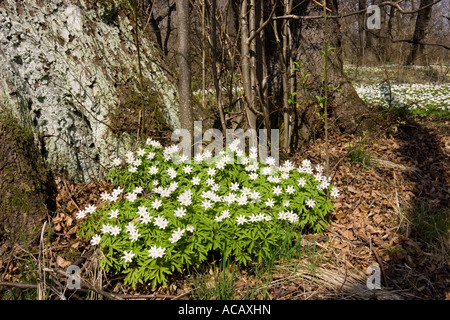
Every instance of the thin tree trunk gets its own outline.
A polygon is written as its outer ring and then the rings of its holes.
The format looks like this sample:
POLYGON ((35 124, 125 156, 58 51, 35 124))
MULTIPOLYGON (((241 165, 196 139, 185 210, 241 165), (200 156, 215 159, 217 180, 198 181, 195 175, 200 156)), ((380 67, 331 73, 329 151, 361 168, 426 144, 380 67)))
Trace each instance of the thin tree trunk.
MULTIPOLYGON (((413 37, 413 44, 409 55, 406 61, 406 65, 410 65, 417 61, 418 63, 424 64, 426 60, 424 56, 424 45, 420 43, 425 39, 427 27, 431 18, 432 6, 430 6, 418 12, 413 37)), ((433 3, 433 0, 420 0, 420 7, 423 7, 433 3)))
POLYGON ((193 114, 191 102, 191 77, 190 54, 189 56, 190 48, 190 38, 189 15, 189 1, 181 0, 177 0, 176 6, 178 21, 178 62, 180 71, 179 76, 179 82, 178 84, 180 104, 180 121, 181 129, 185 129, 189 131, 191 135, 192 140, 194 132, 193 118, 193 114))
MULTIPOLYGON (((289 102, 289 75, 290 71, 288 66, 290 60, 289 55, 289 29, 290 25, 289 20, 283 21, 282 34, 282 47, 281 60, 280 62, 282 66, 282 86, 283 94, 282 92, 283 106, 284 134, 283 147, 286 153, 290 153, 290 148, 291 114, 289 102)), ((284 0, 285 14, 288 15, 290 14, 290 0, 284 0)))
MULTIPOLYGON (((358 17, 358 24, 359 30, 358 28, 359 36, 359 53, 358 60, 360 65, 364 65, 364 53, 366 38, 366 28, 365 21, 366 23, 365 13, 361 13, 358 17)), ((362 10, 367 8, 367 0, 358 0, 358 10, 362 10)))
POLYGON ((216 0, 212 0, 211 13, 212 38, 212 46, 213 44, 212 53, 212 66, 213 72, 214 82, 216 93, 216 97, 220 120, 223 132, 227 131, 226 130, 226 125, 222 101, 222 94, 221 90, 220 81, 217 70, 217 39, 216 31, 217 33, 216 22, 216 0))
POLYGON ((244 89, 244 93, 246 100, 246 105, 245 109, 247 117, 248 125, 251 129, 256 129, 256 116, 252 109, 254 108, 254 104, 253 97, 251 93, 250 65, 250 49, 248 41, 249 36, 248 25, 248 20, 247 16, 248 10, 248 4, 247 0, 243 0, 241 4, 240 20, 241 32, 241 66, 242 80, 244 89))

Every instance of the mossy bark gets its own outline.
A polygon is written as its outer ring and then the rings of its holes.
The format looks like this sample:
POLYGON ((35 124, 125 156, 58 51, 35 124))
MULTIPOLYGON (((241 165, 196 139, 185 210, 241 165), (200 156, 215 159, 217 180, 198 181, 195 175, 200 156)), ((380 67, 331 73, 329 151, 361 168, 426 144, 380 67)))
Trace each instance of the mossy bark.
POLYGON ((47 215, 48 194, 54 190, 48 171, 45 167, 37 149, 36 149, 32 132, 18 125, 16 119, 3 111, 0 117, 0 239, 15 242, 27 242, 37 240, 43 221, 47 215))

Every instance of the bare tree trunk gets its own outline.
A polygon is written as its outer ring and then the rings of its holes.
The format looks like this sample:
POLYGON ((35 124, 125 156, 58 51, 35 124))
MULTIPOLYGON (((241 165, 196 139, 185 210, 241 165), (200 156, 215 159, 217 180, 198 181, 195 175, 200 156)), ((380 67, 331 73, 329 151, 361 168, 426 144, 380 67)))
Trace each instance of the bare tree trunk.
MULTIPOLYGON (((329 91, 328 98, 329 114, 333 121, 335 126, 344 132, 354 132, 362 130, 373 130, 376 126, 365 103, 360 99, 353 87, 344 74, 343 69, 340 26, 336 19, 328 19, 328 29, 329 39, 328 47, 335 49, 328 55, 328 73, 329 91), (339 87, 339 91, 332 88, 334 87, 339 87)), ((292 21, 291 31, 296 44, 295 61, 301 60, 303 65, 306 66, 305 71, 310 74, 306 100, 315 100, 315 97, 321 94, 320 89, 323 85, 321 73, 324 66, 324 60, 320 52, 324 47, 324 28, 322 20, 305 20, 303 21, 292 21)), ((313 1, 304 2, 299 0, 294 3, 294 9, 293 14, 304 16, 310 15, 313 16, 323 15, 323 8, 313 1)), ((337 15, 338 11, 337 0, 326 0, 327 7, 331 10, 330 15, 337 15)))
MULTIPOLYGON (((359 54, 358 61, 360 65, 364 65, 364 60, 366 36, 366 27, 365 23, 366 21, 365 17, 365 13, 361 13, 358 17, 358 28, 359 38, 359 54)), ((367 0, 358 0, 358 10, 363 10, 367 8, 367 0)))
POLYGON ((217 33, 216 22, 216 0, 212 0, 211 13, 212 38, 212 66, 213 72, 214 82, 216 93, 216 97, 220 120, 223 132, 227 131, 226 130, 226 125, 222 101, 222 94, 221 90, 220 81, 217 70, 217 38, 216 31, 217 33))
POLYGON ((247 12, 248 14, 248 4, 247 0, 243 0, 241 4, 240 20, 241 32, 241 38, 240 36, 241 44, 241 66, 242 80, 244 89, 244 93, 246 100, 246 105, 245 109, 247 117, 248 125, 251 129, 256 129, 256 115, 253 110, 255 105, 253 97, 251 93, 250 64, 250 49, 248 41, 249 36, 248 23, 247 12))
MULTIPOLYGON (((409 55, 406 61, 406 65, 410 65, 416 62, 423 64, 427 63, 424 56, 424 45, 420 43, 425 39, 426 34, 426 30, 431 18, 432 6, 426 8, 419 11, 416 19, 415 28, 413 36, 413 44, 409 55)), ((420 0, 420 8, 428 5, 434 2, 432 0, 420 0)))
POLYGON ((191 96, 192 92, 191 85, 191 77, 190 54, 189 56, 190 48, 190 38, 189 15, 189 1, 181 0, 177 0, 176 6, 178 21, 178 47, 179 81, 178 85, 180 104, 180 121, 181 129, 185 129, 189 131, 191 135, 191 140, 193 137, 194 130, 193 119, 193 112, 191 102, 191 96))
MULTIPOLYGON (((283 94, 282 92, 283 108, 284 133, 283 148, 287 154, 288 152, 289 154, 290 144, 291 113, 289 102, 289 72, 290 74, 289 65, 289 40, 289 29, 290 25, 289 20, 283 21, 282 34, 282 51, 280 56, 281 58, 280 62, 282 67, 282 86, 283 94)), ((289 15, 291 10, 290 9, 291 5, 290 0, 285 0, 284 3, 285 11, 285 15, 289 15)))

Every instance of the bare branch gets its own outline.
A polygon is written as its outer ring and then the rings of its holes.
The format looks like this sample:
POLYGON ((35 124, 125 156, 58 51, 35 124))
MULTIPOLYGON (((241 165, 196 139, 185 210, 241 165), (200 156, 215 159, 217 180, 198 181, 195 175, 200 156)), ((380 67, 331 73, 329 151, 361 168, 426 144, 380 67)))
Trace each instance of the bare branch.
MULTIPOLYGON (((401 14, 413 14, 425 9, 438 3, 443 0, 437 0, 430 4, 419 8, 414 10, 407 11, 400 7, 399 3, 404 0, 393 2, 389 1, 378 4, 379 7, 391 6, 395 7, 401 14)), ((323 15, 315 16, 308 16, 286 15, 282 15, 284 16, 272 17, 272 20, 295 19, 293 20, 304 20, 323 19, 324 17, 323 15)), ((346 14, 334 15, 327 16, 327 18, 336 19, 340 19, 359 14, 364 13, 368 10, 363 8, 362 10, 354 11, 346 14)))

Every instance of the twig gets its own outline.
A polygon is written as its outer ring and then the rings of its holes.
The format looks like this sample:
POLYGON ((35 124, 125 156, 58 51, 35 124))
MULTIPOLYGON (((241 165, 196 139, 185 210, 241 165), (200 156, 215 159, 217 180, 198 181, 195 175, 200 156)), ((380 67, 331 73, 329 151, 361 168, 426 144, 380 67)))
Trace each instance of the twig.
POLYGON ((0 282, 0 286, 13 287, 19 288, 22 289, 37 289, 38 287, 38 285, 34 284, 29 284, 17 282, 0 282))
MULTIPOLYGON (((80 281, 82 286, 95 292, 111 300, 122 300, 122 298, 118 295, 112 294, 105 291, 91 284, 85 280, 80 277, 80 281)), ((66 277, 68 277, 71 275, 60 269, 44 268, 44 271, 50 272, 62 275, 66 277)))
POLYGON ((40 281, 37 287, 38 291, 38 300, 44 300, 46 283, 46 279, 42 261, 42 259, 45 259, 44 254, 44 242, 43 238, 44 236, 44 232, 46 225, 47 221, 45 221, 42 228, 40 238, 39 250, 38 261, 38 270, 39 278, 43 281, 40 281))

